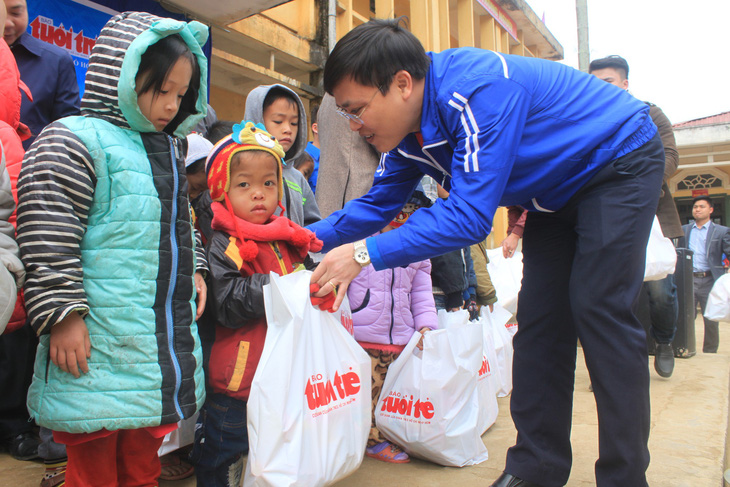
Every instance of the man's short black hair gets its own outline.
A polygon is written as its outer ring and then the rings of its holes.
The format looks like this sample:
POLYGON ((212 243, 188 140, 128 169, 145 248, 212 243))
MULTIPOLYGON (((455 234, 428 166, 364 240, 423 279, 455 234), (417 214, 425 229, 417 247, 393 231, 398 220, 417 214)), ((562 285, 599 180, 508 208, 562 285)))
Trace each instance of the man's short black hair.
POLYGON ((617 70, 623 77, 623 79, 628 79, 629 71, 629 66, 627 62, 623 57, 616 55, 612 55, 604 58, 593 60, 589 66, 589 74, 596 70, 611 68, 617 70))
POLYGON ((700 195, 702 196, 695 197, 692 202, 693 206, 699 201, 705 201, 709 204, 710 208, 714 208, 714 205, 711 198, 710 197, 705 195, 700 195))
POLYGON ((389 88, 394 76, 398 71, 405 70, 416 80, 424 79, 429 69, 430 60, 419 40, 401 24, 406 23, 403 16, 396 19, 374 19, 355 28, 338 41, 325 64, 323 80, 324 88, 330 95, 339 83, 348 78, 352 78, 355 82, 365 86, 377 87, 385 94, 389 88))

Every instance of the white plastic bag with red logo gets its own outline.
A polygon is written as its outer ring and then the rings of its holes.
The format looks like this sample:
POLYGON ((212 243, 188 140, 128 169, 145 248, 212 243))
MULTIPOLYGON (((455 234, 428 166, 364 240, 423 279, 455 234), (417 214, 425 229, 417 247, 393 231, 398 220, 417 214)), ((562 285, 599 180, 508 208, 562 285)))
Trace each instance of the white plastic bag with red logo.
MULTIPOLYGON (((480 406, 477 427, 481 435, 488 430, 496 421, 499 410, 497 399, 497 394, 501 387, 500 372, 497 357, 496 348, 491 327, 492 325, 488 318, 482 313, 476 322, 482 327, 483 346, 482 359, 477 378, 477 388, 480 406)), ((442 310, 439 313, 439 328, 446 328, 456 325, 466 324, 469 320, 469 313, 465 310, 454 312, 446 312, 442 310)), ((481 309, 486 310, 487 306, 481 309)))
POLYGON ((512 313, 495 303, 493 312, 490 312, 487 306, 483 306, 481 310, 480 317, 484 325, 485 333, 491 333, 494 345, 496 357, 496 365, 499 371, 499 385, 497 392, 497 397, 505 397, 512 391, 512 365, 514 352, 512 342, 513 336, 506 326, 512 315, 512 313))
POLYGON ((301 271, 285 276, 271 275, 271 283, 264 288, 268 330, 262 355, 252 383, 247 409, 248 417, 249 450, 244 486, 326 486, 349 475, 361 465, 370 428, 371 414, 371 360, 345 328, 352 318, 346 314, 323 312, 311 305, 309 297, 310 272, 301 271))
MULTIPOLYGON (((416 332, 398 358, 389 367, 376 410, 376 424, 383 435, 412 455, 441 465, 461 467, 480 463, 488 459, 487 450, 480 436, 481 432, 478 428, 480 405, 479 394, 477 390, 477 376, 482 360, 483 343, 482 328, 478 323, 461 322, 441 329, 428 332, 423 336, 423 350, 418 350, 417 345, 421 335, 416 332)), ((440 313, 439 327, 444 326, 441 317, 440 313)))
POLYGON ((496 421, 499 412, 499 408, 497 400, 497 394, 501 387, 500 371, 497 358, 496 348, 489 323, 485 321, 484 317, 480 315, 480 318, 476 321, 482 326, 483 348, 483 352, 482 363, 478 375, 477 385, 480 401, 480 413, 478 423, 478 428, 482 434, 488 430, 496 421))

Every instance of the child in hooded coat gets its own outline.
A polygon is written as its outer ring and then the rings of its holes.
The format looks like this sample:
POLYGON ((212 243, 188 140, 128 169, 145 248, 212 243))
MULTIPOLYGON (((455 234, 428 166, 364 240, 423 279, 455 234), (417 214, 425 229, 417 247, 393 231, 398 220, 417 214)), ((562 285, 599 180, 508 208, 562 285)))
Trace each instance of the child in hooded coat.
POLYGON ((272 85, 261 85, 251 91, 247 97, 244 119, 265 125, 265 129, 277 139, 285 151, 283 175, 284 181, 284 194, 282 200, 285 216, 302 227, 320 220, 321 216, 314 195, 305 177, 293 167, 293 163, 305 150, 307 143, 307 133, 306 112, 299 96, 288 87, 278 84, 272 85))
POLYGON ((66 445, 68 457, 67 485, 155 485, 161 469, 157 453, 165 434, 175 429, 178 421, 192 416, 202 406, 205 396, 201 349, 195 320, 204 310, 206 290, 203 275, 208 266, 193 230, 187 196, 182 139, 206 113, 207 60, 201 49, 208 36, 208 28, 195 21, 188 23, 137 12, 125 12, 110 19, 102 30, 91 53, 81 116, 66 117, 47 126, 27 151, 18 182, 18 239, 28 276, 25 288, 29 321, 39 337, 33 381, 28 394, 28 409, 38 424, 54 431, 55 440, 66 445))

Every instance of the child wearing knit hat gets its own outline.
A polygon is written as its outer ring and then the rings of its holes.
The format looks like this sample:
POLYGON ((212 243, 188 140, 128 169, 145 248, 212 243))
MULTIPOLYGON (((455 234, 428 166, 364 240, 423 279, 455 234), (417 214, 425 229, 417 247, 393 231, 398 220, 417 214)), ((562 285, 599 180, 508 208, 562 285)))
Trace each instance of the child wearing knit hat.
POLYGON ((216 478, 215 485, 240 485, 244 455, 248 453, 248 440, 246 426, 246 406, 253 377, 263 349, 266 333, 263 286, 269 282, 269 272, 282 275, 291 273, 303 264, 310 269, 315 267, 307 252, 320 250, 322 244, 312 233, 282 216, 273 215, 282 198, 282 159, 284 152, 279 142, 260 125, 243 122, 233 127, 233 133, 216 144, 207 159, 207 173, 213 213, 213 232, 208 249, 211 288, 209 303, 216 315, 215 336, 206 370, 206 378, 209 392, 201 413, 192 456, 199 485, 206 485, 216 478))

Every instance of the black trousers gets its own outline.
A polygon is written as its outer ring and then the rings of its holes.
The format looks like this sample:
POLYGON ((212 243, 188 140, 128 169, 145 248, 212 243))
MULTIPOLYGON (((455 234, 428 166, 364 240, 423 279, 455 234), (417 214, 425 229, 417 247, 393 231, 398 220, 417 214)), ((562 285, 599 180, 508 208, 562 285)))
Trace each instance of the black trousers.
POLYGON ((645 472, 649 463, 648 438, 650 426, 649 376, 645 332, 632 310, 642 284, 645 264, 645 250, 660 191, 664 165, 663 145, 656 135, 649 143, 609 164, 595 176, 560 210, 554 213, 528 212, 523 239, 523 280, 517 315, 519 330, 514 339, 513 386, 511 412, 518 434, 516 444, 507 453, 506 472, 545 487, 564 486, 568 480, 572 461, 570 440, 577 340, 581 342, 594 391, 599 421, 599 458, 594 467, 598 487, 646 487, 645 472))
POLYGON ((9 334, 0 335, 0 440, 6 440, 33 429, 35 424, 29 421, 29 415, 26 405, 27 392, 31 382, 37 344, 37 338, 30 326, 24 326, 9 334))
POLYGON ((704 328, 703 353, 717 353, 719 345, 719 322, 711 320, 704 317, 706 307, 709 294, 715 281, 714 277, 711 275, 706 277, 694 277, 694 288, 695 318, 697 313, 697 305, 699 304, 700 310, 703 316, 704 328))

